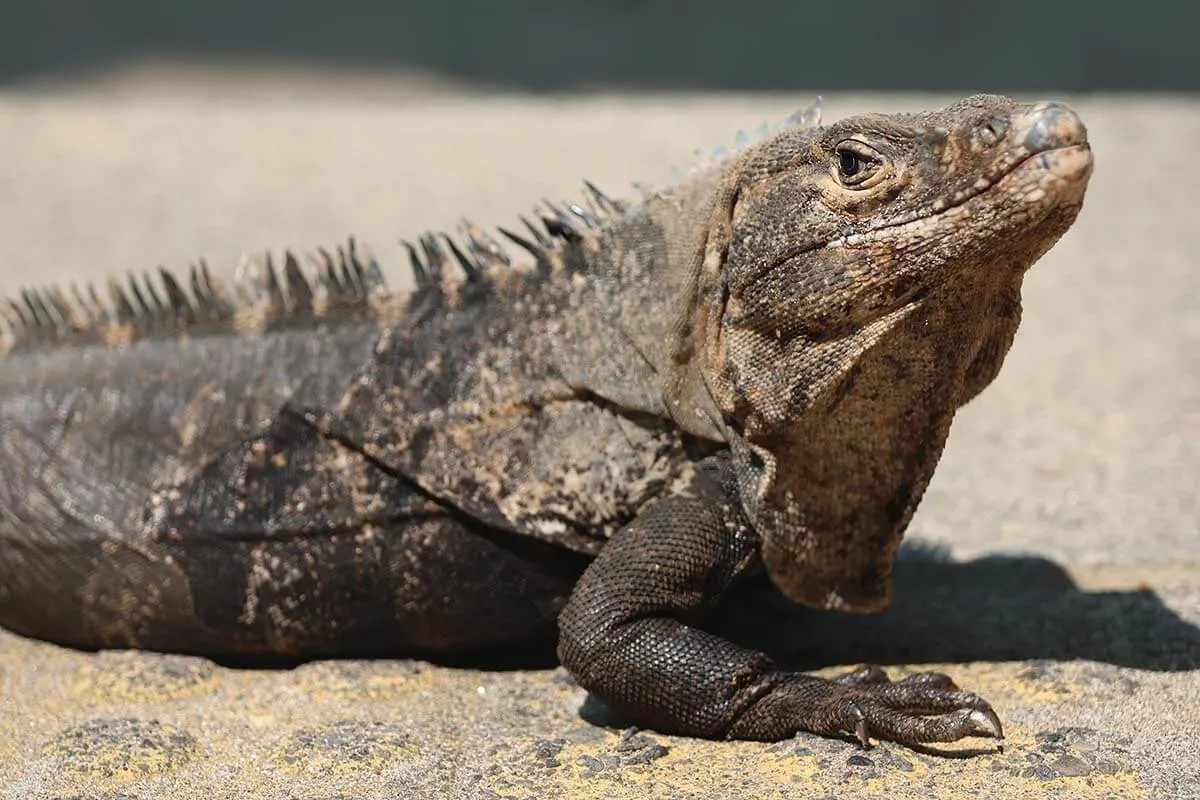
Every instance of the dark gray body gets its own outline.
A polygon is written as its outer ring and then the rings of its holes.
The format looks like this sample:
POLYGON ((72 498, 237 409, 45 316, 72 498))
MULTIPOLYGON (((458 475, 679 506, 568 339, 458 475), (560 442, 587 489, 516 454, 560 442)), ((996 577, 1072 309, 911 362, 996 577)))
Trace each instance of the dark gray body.
MULTIPOLYGON (((434 472, 456 454, 430 444, 463 424, 480 438, 497 426, 473 409, 415 425, 421 413, 441 410, 456 397, 464 405, 502 402, 494 384, 468 386, 447 376, 475 376, 496 353, 481 334, 510 339, 515 352, 528 337, 528 314, 517 314, 492 294, 498 287, 471 284, 449 298, 439 285, 405 297, 384 297, 306 321, 289 314, 263 331, 248 332, 229 325, 184 336, 152 336, 119 346, 96 342, 10 353, 0 379, 0 625, 85 648, 131 647, 230 656, 308 657, 356 653, 446 652, 553 637, 555 618, 591 553, 646 500, 613 504, 605 521, 593 516, 522 530, 470 483, 478 473, 434 472), (360 377, 382 375, 404 385, 425 384, 396 420, 357 419, 353 404, 330 420, 329 409, 364 392, 360 377), (403 436, 407 444, 374 458, 362 452, 382 437, 394 444, 403 436), (35 597, 56 598, 37 609, 29 605, 35 597)), ((544 409, 520 414, 521 432, 500 419, 496 447, 527 448, 548 464, 570 466, 574 439, 560 437, 548 451, 546 429, 592 425, 596 446, 616 419, 628 435, 643 428, 596 405, 562 396, 538 400, 533 380, 512 386, 544 409)), ((668 449, 678 438, 650 422, 668 449)), ((617 461, 630 454, 610 451, 602 455, 617 461)))

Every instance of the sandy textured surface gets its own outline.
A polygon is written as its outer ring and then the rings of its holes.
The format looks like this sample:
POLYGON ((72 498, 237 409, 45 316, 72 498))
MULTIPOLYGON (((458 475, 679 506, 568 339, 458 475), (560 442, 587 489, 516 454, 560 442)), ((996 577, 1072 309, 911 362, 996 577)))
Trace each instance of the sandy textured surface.
MULTIPOLYGON (((1184 145, 1200 140, 1200 102, 1082 99, 1074 103, 1091 130, 1098 168, 1077 227, 1030 273, 1024 326, 999 381, 960 416, 940 469, 913 526, 893 609, 881 617, 849 619, 787 611, 753 632, 802 665, 820 668, 871 660, 913 669, 934 662, 994 701, 1011 736, 1003 753, 984 746, 973 758, 944 758, 887 745, 867 751, 806 736, 775 745, 701 742, 646 733, 622 736, 561 670, 502 672, 444 668, 416 662, 320 662, 289 671, 229 670, 202 660, 131 654, 80 654, 0 633, 0 798, 767 797, 1200 797, 1200 226, 1200 171, 1184 145)), ((506 223, 537 198, 572 196, 581 176, 618 192, 632 180, 662 183, 672 162, 685 163, 692 148, 731 140, 733 130, 787 114, 807 97, 410 101, 403 96, 262 98, 230 105, 213 98, 174 98, 0 95, 0 295, 18 287, 206 258, 227 275, 247 247, 324 245, 355 232, 404 280, 396 238, 454 224, 463 213, 482 223, 506 223)), ((929 105, 926 97, 827 97, 828 115, 929 105)))

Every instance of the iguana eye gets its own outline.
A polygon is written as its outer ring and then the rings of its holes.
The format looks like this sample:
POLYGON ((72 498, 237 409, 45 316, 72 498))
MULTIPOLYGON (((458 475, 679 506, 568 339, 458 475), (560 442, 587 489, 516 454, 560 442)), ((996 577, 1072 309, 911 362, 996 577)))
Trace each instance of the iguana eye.
POLYGON ((983 145, 989 147, 995 145, 1003 139, 1007 132, 1008 126, 1008 120, 1001 116, 995 115, 987 120, 980 128, 977 135, 983 145))
POLYGON ((839 168, 842 175, 845 178, 853 177, 860 169, 862 165, 860 158, 854 153, 848 149, 843 149, 839 151, 839 168))
POLYGON ((851 188, 868 188, 876 183, 881 174, 884 161, 883 155, 870 146, 858 140, 848 139, 839 143, 835 148, 836 164, 836 177, 842 185, 851 188))

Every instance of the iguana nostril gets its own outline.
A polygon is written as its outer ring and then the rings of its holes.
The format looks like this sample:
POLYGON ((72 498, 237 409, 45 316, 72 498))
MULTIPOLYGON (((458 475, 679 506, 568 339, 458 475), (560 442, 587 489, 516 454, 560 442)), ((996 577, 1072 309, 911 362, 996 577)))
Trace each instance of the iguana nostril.
POLYGON ((1029 114, 1034 118, 1024 140, 1024 147, 1031 152, 1037 152, 1086 142, 1086 130, 1078 116, 1067 106, 1057 103, 1047 103, 1036 106, 1029 114))

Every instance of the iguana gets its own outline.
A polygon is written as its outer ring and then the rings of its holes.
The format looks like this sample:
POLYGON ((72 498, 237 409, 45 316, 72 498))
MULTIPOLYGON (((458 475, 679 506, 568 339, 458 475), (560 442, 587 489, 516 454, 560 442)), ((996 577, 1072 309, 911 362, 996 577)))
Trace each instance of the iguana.
POLYGON ((168 273, 111 284, 108 304, 94 291, 26 290, 4 310, 10 333, 0 368, 0 624, 21 633, 81 648, 140 648, 221 656, 292 656, 456 652, 557 637, 560 660, 582 686, 636 723, 691 736, 778 740, 801 730, 914 743, 1003 734, 991 705, 936 672, 894 681, 872 666, 832 681, 783 670, 766 656, 720 638, 705 626, 736 585, 768 579, 790 599, 817 608, 873 612, 889 602, 891 559, 939 458, 955 411, 994 379, 1019 323, 1022 275, 1074 222, 1093 165, 1084 125, 1067 106, 979 95, 929 114, 854 116, 823 127, 816 107, 633 205, 589 187, 585 203, 541 206, 542 229, 502 233, 533 256, 524 266, 473 225, 460 240, 426 234, 410 250, 416 285, 410 294, 389 294, 376 263, 351 246, 314 256, 307 273, 293 254, 226 289, 201 263, 185 282, 168 273))

